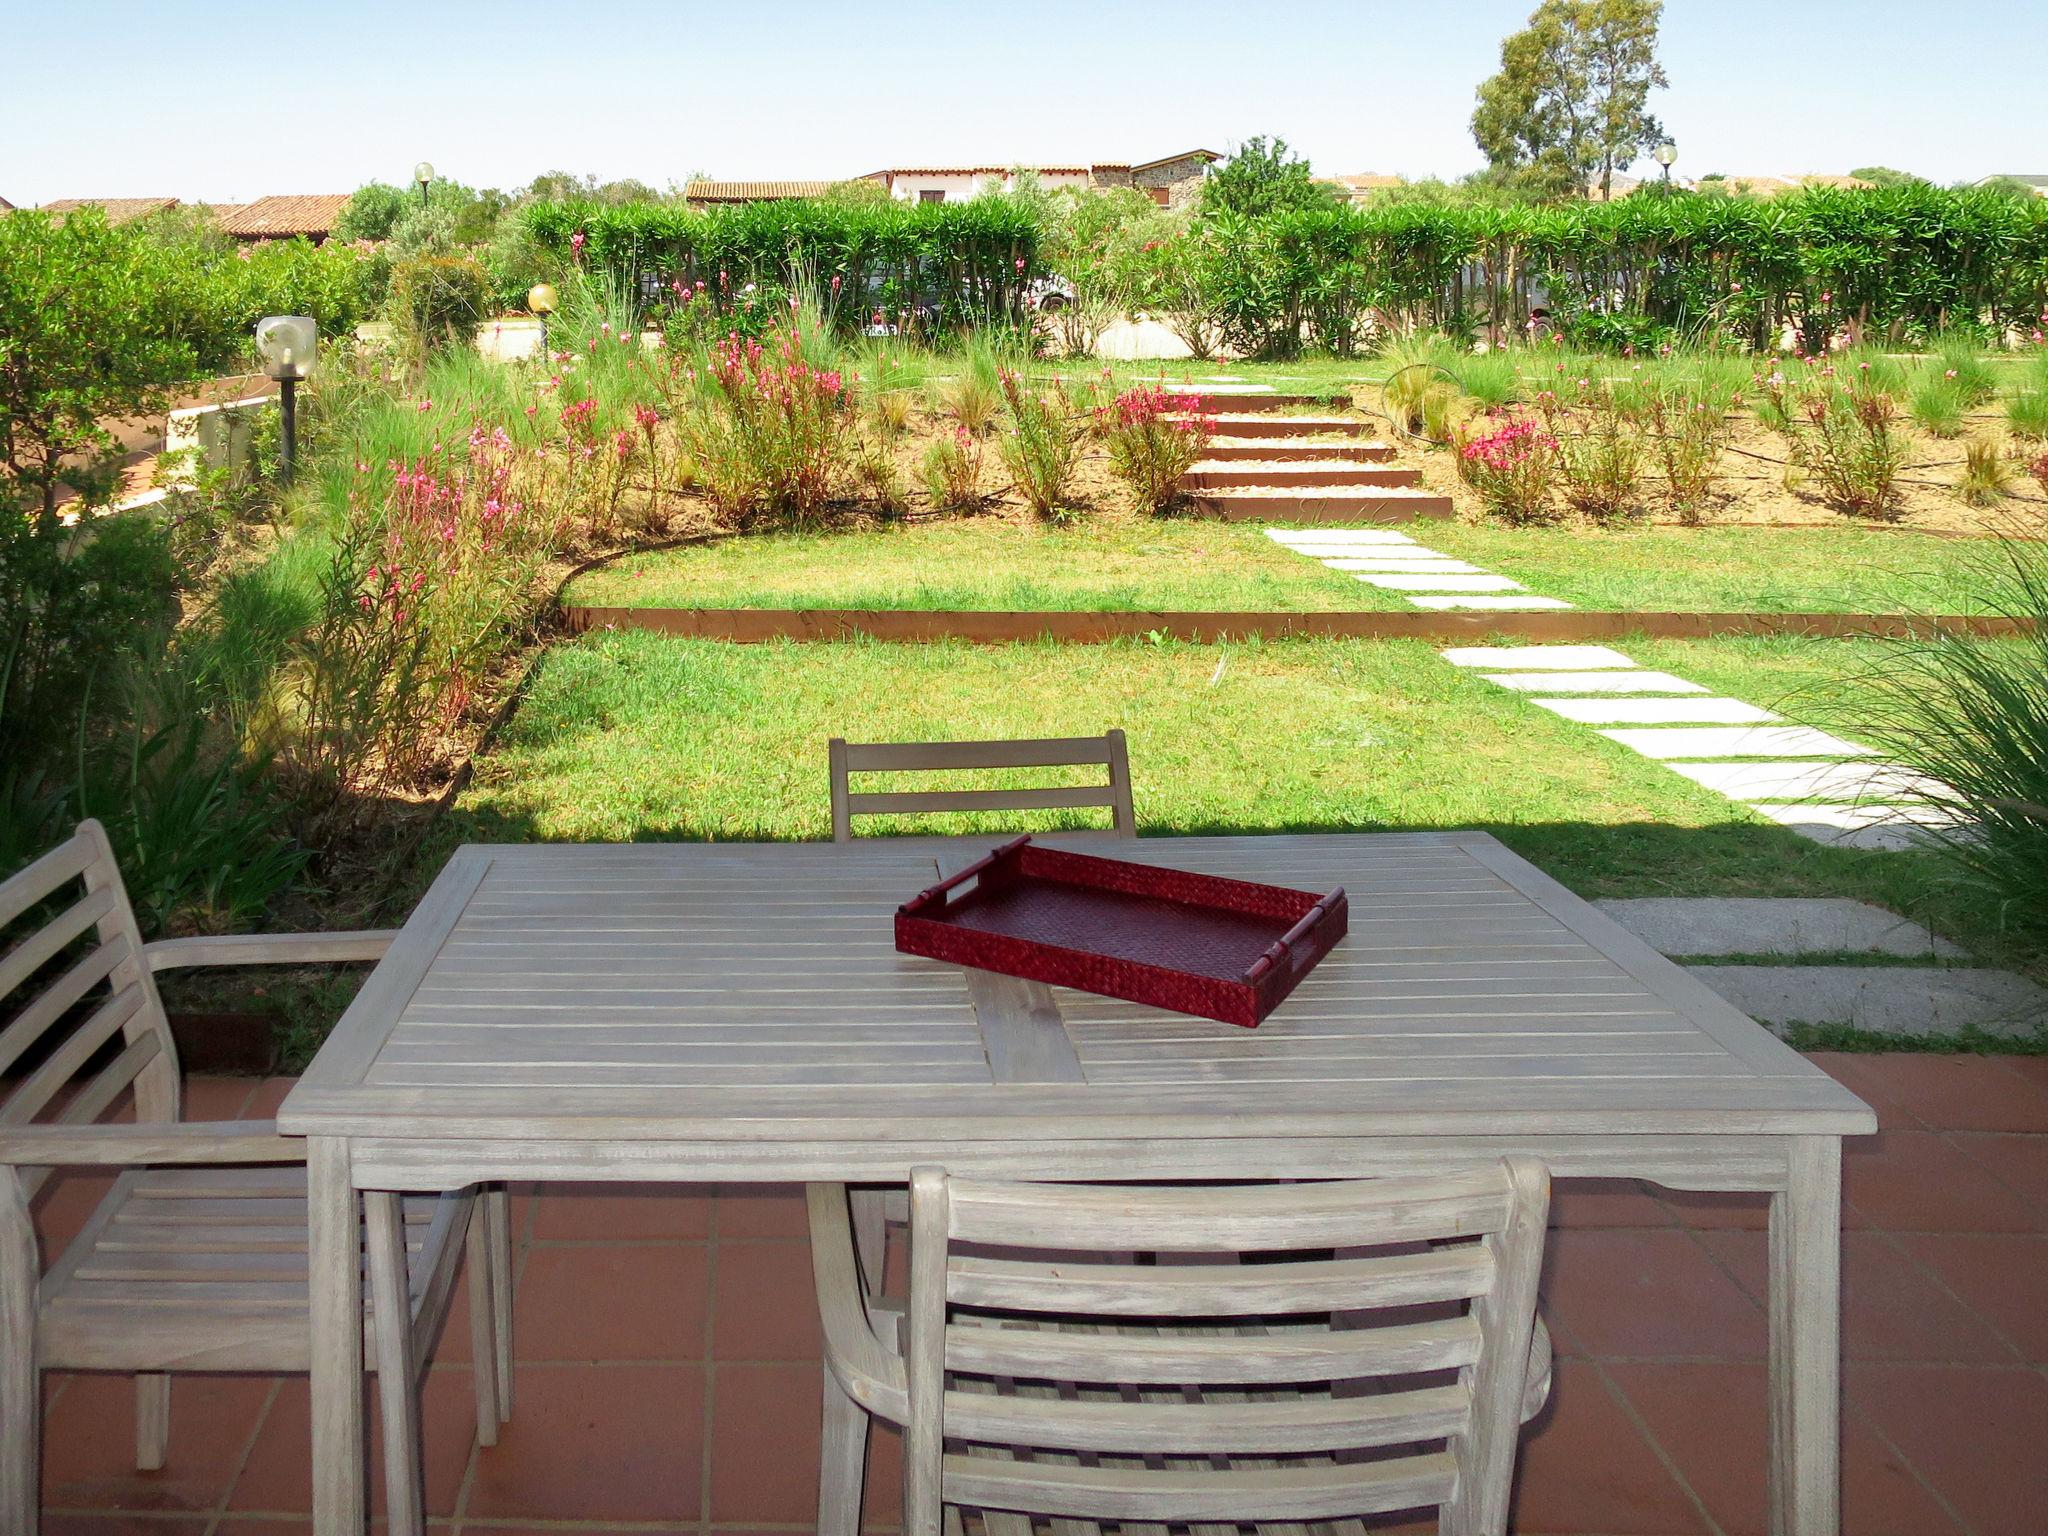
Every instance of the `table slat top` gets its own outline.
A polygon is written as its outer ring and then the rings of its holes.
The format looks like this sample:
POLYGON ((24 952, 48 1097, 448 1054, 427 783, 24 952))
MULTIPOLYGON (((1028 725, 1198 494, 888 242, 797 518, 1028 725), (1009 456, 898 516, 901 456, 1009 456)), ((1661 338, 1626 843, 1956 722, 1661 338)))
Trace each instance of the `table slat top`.
POLYGON ((1875 1123, 1854 1096, 1699 983, 1487 835, 1455 833, 1151 839, 1116 844, 1116 856, 1320 891, 1343 884, 1350 902, 1349 934, 1256 1032, 1060 988, 1030 1017, 982 1018, 996 993, 959 968, 894 951, 893 908, 992 840, 872 839, 848 845, 472 845, 455 854, 279 1115, 285 1131, 423 1139, 539 1136, 757 1139, 961 1135, 1399 1134, 1455 1125, 1550 1131, 1858 1133, 1875 1123), (1061 1063, 1060 1081, 1014 1081, 1005 1065, 1042 1058, 1061 1063), (1064 1030, 1051 1055, 1002 1030, 1064 1030))

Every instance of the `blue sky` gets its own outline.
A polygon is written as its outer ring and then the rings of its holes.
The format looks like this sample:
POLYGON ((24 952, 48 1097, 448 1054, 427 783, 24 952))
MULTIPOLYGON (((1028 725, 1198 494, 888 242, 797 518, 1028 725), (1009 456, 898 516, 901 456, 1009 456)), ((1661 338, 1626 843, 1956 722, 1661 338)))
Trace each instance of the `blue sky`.
MULTIPOLYGON (((1255 133, 1280 134, 1324 171, 1457 175, 1479 163, 1467 128, 1474 89, 1534 0, 1113 3, 824 5, 801 0, 712 6, 625 0, 288 4, 275 0, 186 0, 177 4, 8 0, 0 27, 12 59, 0 97, 0 196, 24 205, 65 196, 167 195, 224 202, 276 192, 348 191, 368 179, 405 180, 420 157, 471 185, 518 186, 545 168, 637 177, 659 187, 691 175, 845 177, 892 164, 1146 159, 1196 145, 1222 150, 1255 133)), ((1834 172, 1884 162, 1947 181, 1997 172, 2048 173, 2048 95, 2035 80, 2048 48, 2048 3, 1992 0, 1934 7, 1895 0, 1668 0, 1662 54, 1673 84, 1656 105, 1679 146, 1681 174, 1834 172)))

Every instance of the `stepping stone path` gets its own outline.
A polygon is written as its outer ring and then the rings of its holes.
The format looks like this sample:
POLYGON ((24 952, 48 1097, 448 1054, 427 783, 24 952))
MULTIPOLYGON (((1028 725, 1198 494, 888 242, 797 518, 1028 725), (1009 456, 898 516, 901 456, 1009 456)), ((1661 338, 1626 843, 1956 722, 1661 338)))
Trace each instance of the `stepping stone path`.
POLYGON ((1268 537, 1287 548, 1380 589, 1398 594, 1414 606, 1442 610, 1532 611, 1569 608, 1571 604, 1532 593, 1519 582, 1421 545, 1405 534, 1387 529, 1301 529, 1268 527, 1268 537))
POLYGON ((1190 469, 1182 480, 1198 508, 1231 520, 1287 520, 1299 523, 1400 523, 1422 518, 1449 518, 1453 509, 1450 497, 1420 489, 1417 469, 1388 465, 1394 450, 1365 436, 1368 424, 1315 396, 1285 393, 1223 377, 1171 391, 1193 400, 1214 431, 1205 458, 1190 469))
POLYGON ((1795 956, 1854 952, 1906 959, 1960 958, 1965 952, 1951 941, 1934 936, 1925 926, 1873 905, 1844 898, 1746 898, 1742 897, 1609 899, 1593 903, 1603 913, 1665 955, 1689 958, 1708 956, 1795 956))
POLYGON ((1640 668, 1627 655, 1603 646, 1521 646, 1447 648, 1445 659, 1511 691, 1540 696, 1530 702, 1581 725, 1814 841, 1861 849, 1901 850, 1926 847, 1929 827, 1953 826, 1953 816, 1937 802, 1954 794, 1938 782, 1878 760, 1869 749, 1822 731, 1782 722, 1781 717, 1740 700, 1712 696, 1706 688, 1669 673, 1640 668))

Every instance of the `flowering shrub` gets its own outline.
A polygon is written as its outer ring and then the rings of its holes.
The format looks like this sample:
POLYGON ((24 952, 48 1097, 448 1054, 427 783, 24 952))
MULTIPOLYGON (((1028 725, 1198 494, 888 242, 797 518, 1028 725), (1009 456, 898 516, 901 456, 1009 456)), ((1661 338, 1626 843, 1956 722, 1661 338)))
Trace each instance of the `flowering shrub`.
POLYGON ((801 332, 793 326, 763 342, 730 335, 711 350, 705 369, 685 369, 695 387, 690 407, 676 423, 704 487, 719 512, 742 525, 773 519, 807 526, 820 521, 843 478, 852 416, 846 382, 839 371, 816 368, 803 359, 801 332))
POLYGON ((952 438, 935 441, 927 449, 920 467, 921 477, 935 507, 950 511, 967 511, 979 508, 984 500, 981 488, 984 441, 964 426, 956 426, 952 438))
POLYGON ((1511 524, 1530 524, 1556 521, 1557 513, 1551 494, 1559 472, 1559 442, 1537 418, 1512 414, 1488 417, 1482 425, 1487 429, 1474 434, 1460 434, 1454 443, 1458 473, 1480 497, 1489 514, 1511 524))
POLYGON ((1779 372, 1762 381, 1771 403, 1770 418, 1787 441, 1791 462, 1813 474, 1828 502, 1843 513, 1887 520, 1900 516, 1897 478, 1907 459, 1907 444, 1891 430, 1897 409, 1890 395, 1859 379, 1838 386, 1830 367, 1795 387, 1787 384, 1779 372))
POLYGON ((1043 390, 1027 388, 1013 370, 1001 369, 999 380, 1009 418, 998 447, 1017 489, 1035 515, 1056 520, 1066 516, 1065 503, 1080 454, 1084 427, 1063 382, 1055 379, 1043 390))
POLYGON ((1580 380, 1576 399, 1567 406, 1551 391, 1542 392, 1536 399, 1547 429, 1558 445, 1558 467, 1566 501, 1597 523, 1612 525, 1639 519, 1648 513, 1639 494, 1648 452, 1643 437, 1618 404, 1611 389, 1580 380))
POLYGON ((1691 526, 1702 523, 1711 509, 1729 431, 1725 409, 1699 398, 1653 390, 1643 407, 1643 419, 1665 478, 1667 505, 1681 523, 1691 526))
POLYGON ((2044 494, 2048 496, 2048 452, 2045 452, 2028 465, 2028 472, 2040 486, 2044 494))
POLYGON ((1166 512, 1184 495, 1179 482, 1204 455, 1215 430, 1213 417, 1203 414, 1199 397, 1170 394, 1162 385, 1142 385, 1122 393, 1096 412, 1096 428, 1106 447, 1114 471, 1130 487, 1141 509, 1156 514, 1166 512))

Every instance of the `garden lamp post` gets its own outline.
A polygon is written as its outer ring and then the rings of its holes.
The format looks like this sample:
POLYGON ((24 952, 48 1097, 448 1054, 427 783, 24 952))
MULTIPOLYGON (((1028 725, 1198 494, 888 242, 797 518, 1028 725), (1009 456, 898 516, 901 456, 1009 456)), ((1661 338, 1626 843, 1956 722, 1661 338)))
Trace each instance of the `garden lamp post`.
POLYGON ((429 186, 434 176, 434 169, 431 163, 423 160, 414 167, 414 178, 419 187, 423 210, 427 206, 429 186))
POLYGON ((1653 150, 1653 157, 1662 169, 1664 185, 1669 186, 1672 166, 1677 158, 1677 149, 1675 143, 1667 139, 1659 143, 1653 150))
POLYGON ((527 296, 528 310, 538 318, 540 326, 540 356, 544 366, 549 357, 548 332, 548 316, 557 309, 558 299, 556 291, 550 283, 542 282, 532 286, 527 296))
POLYGON ((257 353, 267 375, 281 383, 281 434, 280 467, 281 479, 288 484, 293 476, 296 453, 295 389, 298 382, 310 375, 317 351, 317 322, 308 316, 270 316, 259 321, 254 331, 257 353))

